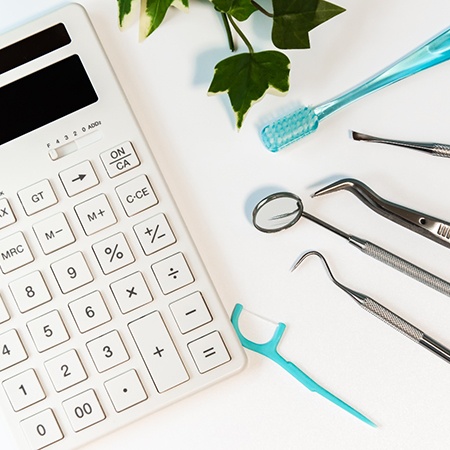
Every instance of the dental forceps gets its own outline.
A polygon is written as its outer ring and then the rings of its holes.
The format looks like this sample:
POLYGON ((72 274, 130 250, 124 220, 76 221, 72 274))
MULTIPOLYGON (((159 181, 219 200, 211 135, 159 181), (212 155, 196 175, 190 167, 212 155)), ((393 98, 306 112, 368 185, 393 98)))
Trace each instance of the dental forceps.
POLYGON ((325 228, 337 235, 345 239, 363 253, 391 267, 432 288, 445 295, 450 296, 450 283, 443 279, 404 259, 373 243, 355 235, 348 234, 328 223, 304 211, 303 204, 300 198, 295 194, 288 192, 278 192, 269 195, 258 202, 254 208, 252 214, 253 225, 260 231, 267 233, 272 233, 281 231, 290 228, 299 221, 302 216, 325 228))
POLYGON ((272 338, 267 343, 257 343, 246 338, 242 333, 239 327, 239 318, 243 310, 243 305, 238 303, 235 307, 232 313, 231 320, 233 326, 242 345, 246 348, 267 357, 279 365, 306 387, 313 392, 316 392, 369 425, 376 427, 376 424, 360 413, 352 407, 340 399, 318 384, 311 378, 294 364, 280 355, 277 348, 280 342, 286 327, 285 323, 278 323, 272 338))
POLYGON ((365 184, 355 179, 349 178, 345 178, 337 181, 315 192, 311 197, 316 197, 341 190, 346 190, 352 193, 365 204, 378 214, 406 228, 440 244, 450 248, 450 223, 426 214, 411 209, 397 204, 384 199, 378 195, 365 184))
POLYGON ((314 255, 319 257, 322 261, 333 283, 355 300, 358 305, 395 329, 412 340, 448 362, 450 362, 450 350, 408 322, 368 296, 364 294, 349 288, 338 281, 334 276, 324 256, 320 253, 316 251, 309 251, 302 255, 293 266, 292 271, 296 269, 308 256, 314 255))

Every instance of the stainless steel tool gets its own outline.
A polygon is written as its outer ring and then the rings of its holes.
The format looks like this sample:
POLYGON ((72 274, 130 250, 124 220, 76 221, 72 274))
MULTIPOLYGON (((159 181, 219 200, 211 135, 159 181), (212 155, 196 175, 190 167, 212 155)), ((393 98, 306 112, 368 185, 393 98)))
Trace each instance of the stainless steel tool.
POLYGON ((355 140, 368 142, 388 144, 412 149, 421 151, 434 156, 445 157, 450 157, 450 145, 432 142, 427 142, 409 141, 390 139, 378 137, 354 131, 351 131, 351 137, 355 140))
POLYGON ((319 257, 322 261, 333 283, 353 298, 357 304, 401 333, 420 345, 424 347, 447 362, 450 362, 450 350, 446 347, 404 319, 385 307, 368 296, 364 294, 349 288, 336 280, 324 256, 320 253, 316 251, 309 251, 301 256, 293 266, 292 271, 296 269, 308 256, 314 255, 319 257))
POLYGON ((352 193, 365 204, 377 213, 402 226, 440 244, 450 248, 450 223, 434 217, 397 204, 384 199, 378 195, 365 184, 358 180, 350 178, 346 178, 337 181, 320 189, 311 196, 315 197, 342 190, 348 191, 352 193))
POLYGON ((252 218, 254 227, 261 231, 267 233, 277 232, 289 228, 299 221, 302 216, 338 235, 345 239, 365 254, 401 272, 426 285, 450 297, 450 283, 398 256, 366 240, 356 236, 348 234, 324 221, 304 211, 302 201, 297 195, 287 192, 277 192, 266 197, 260 201, 258 203, 253 210, 252 218))

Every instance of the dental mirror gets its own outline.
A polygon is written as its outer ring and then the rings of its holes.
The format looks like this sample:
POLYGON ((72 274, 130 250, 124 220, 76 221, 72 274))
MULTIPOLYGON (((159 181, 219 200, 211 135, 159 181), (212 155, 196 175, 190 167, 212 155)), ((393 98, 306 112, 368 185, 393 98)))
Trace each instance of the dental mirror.
POLYGON ((268 233, 277 232, 289 228, 299 220, 303 213, 303 205, 301 199, 294 194, 287 192, 279 192, 266 197, 257 204, 253 210, 252 217, 253 225, 260 231, 268 233))
POLYGON ((326 222, 304 211, 302 201, 297 195, 287 192, 278 192, 267 196, 257 203, 252 212, 252 222, 257 230, 267 233, 272 233, 284 230, 296 224, 302 216, 312 221, 347 240, 351 244, 357 248, 363 253, 393 268, 438 291, 450 297, 450 283, 404 259, 366 240, 356 236, 348 234, 326 222))

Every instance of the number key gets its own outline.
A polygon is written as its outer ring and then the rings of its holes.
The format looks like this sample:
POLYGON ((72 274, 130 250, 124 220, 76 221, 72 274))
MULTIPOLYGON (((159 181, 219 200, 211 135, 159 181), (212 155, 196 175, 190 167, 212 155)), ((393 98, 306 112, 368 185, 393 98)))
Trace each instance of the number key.
POLYGON ((29 443, 32 448, 39 450, 55 442, 60 440, 64 437, 56 419, 51 409, 47 409, 21 421, 21 425, 29 443))
POLYGON ((75 350, 71 350, 50 360, 45 362, 45 366, 56 391, 60 392, 87 379, 87 375, 79 357, 75 350))
POLYGON ((27 326, 38 351, 42 352, 57 345, 69 339, 69 336, 59 313, 56 309, 27 323, 27 326))
POLYGON ((93 281, 93 277, 82 253, 81 252, 77 252, 63 259, 51 264, 51 268, 62 292, 65 294, 93 281))
POLYGON ((51 295, 43 278, 42 274, 38 270, 10 283, 9 287, 13 295, 19 309, 23 313, 51 300, 51 295))
POLYGON ((120 364, 129 359, 129 356, 118 332, 114 330, 87 343, 87 347, 96 367, 99 372, 103 372, 111 368, 120 364))
POLYGON ((68 304, 80 332, 83 333, 111 320, 111 317, 107 308, 99 291, 95 291, 79 299, 68 304))
POLYGON ((3 386, 14 410, 15 411, 19 411, 45 398, 45 394, 34 370, 30 369, 4 381, 3 386))
POLYGON ((28 358, 28 356, 17 332, 14 328, 0 335, 0 371, 10 367, 28 358))
POLYGON ((63 402, 63 406, 70 421, 74 431, 77 432, 105 419, 105 415, 94 391, 92 390, 88 390, 63 402))

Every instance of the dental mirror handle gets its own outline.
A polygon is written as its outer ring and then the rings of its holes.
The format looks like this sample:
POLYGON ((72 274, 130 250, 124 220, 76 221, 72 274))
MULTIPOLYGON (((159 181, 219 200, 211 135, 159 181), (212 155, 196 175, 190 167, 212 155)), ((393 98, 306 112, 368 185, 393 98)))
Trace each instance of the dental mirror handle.
POLYGON ((391 326, 398 331, 432 352, 446 361, 450 363, 450 350, 408 322, 385 307, 369 297, 365 296, 364 298, 358 299, 358 304, 364 309, 391 326))
POLYGON ((450 283, 413 264, 390 252, 368 241, 366 241, 354 236, 349 236, 348 241, 359 249, 365 254, 399 271, 424 284, 450 297, 450 283))

